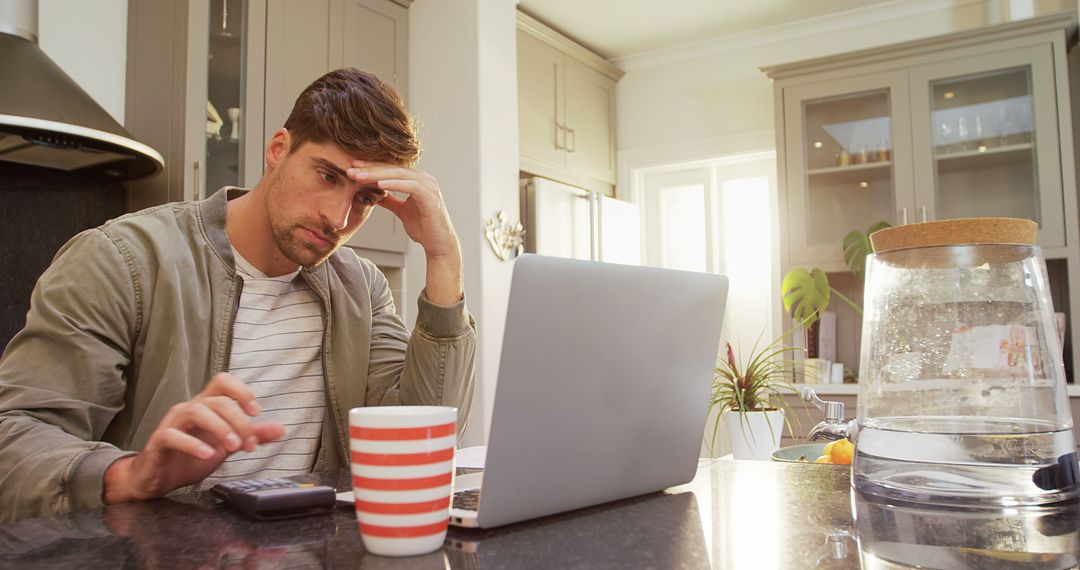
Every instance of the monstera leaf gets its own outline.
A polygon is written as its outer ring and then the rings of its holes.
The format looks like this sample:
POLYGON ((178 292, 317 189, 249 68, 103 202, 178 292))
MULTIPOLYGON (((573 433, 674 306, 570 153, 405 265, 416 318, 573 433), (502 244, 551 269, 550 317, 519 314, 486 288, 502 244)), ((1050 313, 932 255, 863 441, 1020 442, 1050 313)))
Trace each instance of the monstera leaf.
POLYGON ((796 268, 789 271, 784 277, 782 284, 782 296, 785 308, 793 318, 804 326, 808 326, 817 320, 822 312, 827 308, 830 300, 831 290, 826 274, 818 268, 809 271, 803 268, 796 268))
POLYGON ((857 279, 862 280, 864 276, 865 264, 866 257, 872 252, 872 245, 868 236, 876 231, 892 226, 885 221, 881 221, 870 227, 865 234, 857 230, 850 232, 842 241, 845 262, 857 279))

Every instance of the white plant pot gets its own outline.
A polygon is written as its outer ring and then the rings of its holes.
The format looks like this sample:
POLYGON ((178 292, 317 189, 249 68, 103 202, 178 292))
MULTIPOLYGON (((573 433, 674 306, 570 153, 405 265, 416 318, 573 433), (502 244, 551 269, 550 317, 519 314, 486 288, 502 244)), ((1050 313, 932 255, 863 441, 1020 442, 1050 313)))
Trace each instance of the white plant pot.
POLYGON ((727 429, 732 446, 732 452, 735 459, 745 459, 770 460, 772 453, 779 449, 781 437, 785 426, 783 410, 774 410, 765 412, 759 411, 746 412, 741 415, 736 412, 729 411, 724 414, 727 429))

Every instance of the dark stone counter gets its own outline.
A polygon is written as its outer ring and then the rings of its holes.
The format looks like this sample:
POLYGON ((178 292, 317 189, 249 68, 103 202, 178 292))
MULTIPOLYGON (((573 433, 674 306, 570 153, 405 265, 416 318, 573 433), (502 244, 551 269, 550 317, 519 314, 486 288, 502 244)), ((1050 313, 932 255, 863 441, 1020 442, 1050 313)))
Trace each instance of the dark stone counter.
MULTIPOLYGON (((229 567, 308 568, 460 568, 505 569, 632 568, 638 569, 713 568, 1075 568, 1080 562, 1080 504, 1034 509, 1014 509, 980 512, 878 504, 850 493, 847 469, 841 466, 714 460, 703 462, 694 482, 657 493, 487 531, 451 530, 443 550, 426 556, 396 559, 365 554, 352 510, 340 507, 331 515, 258 523, 225 509, 206 494, 123 505, 52 519, 33 519, 0 526, 0 567, 159 568, 229 567)), ((313 475, 296 478, 348 488, 348 478, 343 472, 337 478, 313 475)))

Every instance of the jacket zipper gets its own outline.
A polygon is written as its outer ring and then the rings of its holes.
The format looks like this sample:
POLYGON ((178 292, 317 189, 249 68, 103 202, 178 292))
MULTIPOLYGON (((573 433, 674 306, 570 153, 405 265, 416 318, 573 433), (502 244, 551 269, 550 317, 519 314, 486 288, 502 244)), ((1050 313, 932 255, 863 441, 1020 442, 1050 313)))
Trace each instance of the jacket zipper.
POLYGON ((337 431, 339 448, 342 464, 348 465, 349 461, 348 445, 341 439, 345 433, 342 429, 338 403, 330 389, 330 369, 327 358, 329 342, 329 302, 321 289, 310 276, 305 274, 305 279, 313 290, 315 290, 320 299, 322 307, 323 336, 320 354, 323 368, 324 384, 324 394, 331 410, 331 414, 337 431))
POLYGON ((228 320, 227 327, 226 343, 222 372, 228 372, 231 361, 231 355, 233 340, 233 329, 236 317, 240 308, 241 296, 243 285, 243 279, 238 274, 234 278, 233 298, 234 302, 233 310, 228 320))

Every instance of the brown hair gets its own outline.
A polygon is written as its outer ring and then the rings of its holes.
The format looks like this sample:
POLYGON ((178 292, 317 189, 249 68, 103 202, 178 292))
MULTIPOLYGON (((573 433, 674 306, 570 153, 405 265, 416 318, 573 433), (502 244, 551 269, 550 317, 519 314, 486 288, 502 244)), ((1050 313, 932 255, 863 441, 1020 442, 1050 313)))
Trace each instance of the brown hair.
POLYGON ((396 90, 372 74, 352 67, 330 71, 313 82, 301 93, 284 125, 291 135, 291 152, 305 142, 332 142, 367 159, 413 167, 419 159, 420 149, 415 124, 396 90))

